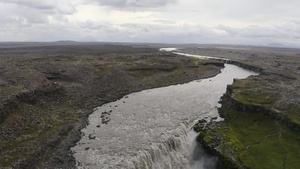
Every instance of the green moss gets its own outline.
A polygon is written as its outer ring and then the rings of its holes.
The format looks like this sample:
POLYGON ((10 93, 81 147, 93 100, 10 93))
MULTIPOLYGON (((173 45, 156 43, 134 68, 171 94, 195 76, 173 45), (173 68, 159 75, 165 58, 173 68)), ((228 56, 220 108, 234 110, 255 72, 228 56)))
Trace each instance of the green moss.
POLYGON ((268 106, 274 102, 275 100, 275 98, 266 93, 257 92, 249 91, 243 90, 245 91, 238 92, 240 93, 235 94, 235 98, 245 104, 252 104, 268 106))
MULTIPOLYGON (((234 151, 233 156, 241 162, 245 166, 251 168, 282 168, 285 157, 287 151, 286 168, 297 168, 300 164, 299 157, 300 159, 300 132, 289 129, 285 124, 274 119, 269 118, 261 113, 246 113, 234 111, 230 111, 230 120, 226 120, 226 129, 218 127, 216 129, 216 133, 220 132, 224 134, 225 140, 229 140, 222 147, 232 152, 234 151), (282 144, 279 135, 281 125, 283 129, 281 134, 282 144), (248 145, 248 149, 246 148, 248 145)), ((208 138, 213 138, 212 131, 208 138)), ((207 139, 203 139, 206 141, 212 141, 207 139)))
POLYGON ((299 162, 300 156, 300 132, 298 131, 294 131, 285 126, 283 126, 282 135, 282 141, 285 148, 288 153, 287 156, 286 163, 286 167, 287 169, 291 168, 298 168, 300 165, 300 160, 299 162))
POLYGON ((258 142, 262 139, 264 135, 272 133, 275 133, 279 131, 279 127, 273 119, 267 118, 264 114, 260 113, 246 113, 234 111, 230 111, 230 116, 234 118, 227 123, 228 128, 230 128, 234 135, 240 140, 243 145, 253 144, 258 142))
POLYGON ((101 69, 101 70, 94 73, 96 76, 101 77, 108 72, 112 70, 112 68, 110 67, 105 67, 101 69))
POLYGON ((226 145, 226 148, 230 148, 230 149, 235 151, 240 150, 244 148, 245 148, 245 146, 238 138, 235 134, 234 128, 233 130, 231 127, 228 127, 229 131, 228 129, 228 132, 224 133, 225 139, 228 140, 230 140, 226 143, 225 147, 226 145))
POLYGON ((205 60, 193 57, 189 57, 190 62, 193 64, 198 64, 198 62, 202 61, 200 62, 202 62, 205 60))
POLYGON ((99 72, 95 72, 95 75, 99 77, 101 77, 107 72, 103 71, 97 71, 99 72))
POLYGON ((283 162, 285 155, 281 148, 280 139, 279 141, 278 135, 274 135, 276 136, 269 137, 267 138, 260 144, 253 145, 248 148, 246 152, 241 155, 239 159, 244 163, 251 168, 272 169, 277 169, 282 168, 283 162))
POLYGON ((273 104, 277 101, 276 96, 273 95, 269 93, 264 90, 260 90, 261 87, 265 85, 266 84, 261 84, 257 82, 246 80, 236 80, 230 87, 230 88, 232 91, 233 92, 232 97, 242 103, 247 105, 251 104, 263 106, 268 107, 273 104))
POLYGON ((251 61, 237 60, 234 59, 232 60, 246 65, 257 67, 261 67, 261 65, 256 63, 251 62, 251 61))
POLYGON ((291 121, 297 124, 300 124, 300 106, 295 104, 290 104, 288 107, 288 108, 287 112, 290 120, 291 121))
MULTIPOLYGON (((22 150, 22 154, 29 154, 34 152, 35 150, 28 148, 35 144, 39 144, 41 140, 49 137, 49 135, 56 134, 63 128, 68 125, 73 125, 75 121, 75 115, 67 112, 68 108, 65 102, 59 106, 51 111, 45 112, 40 120, 49 125, 43 125, 43 123, 34 125, 16 135, 12 136, 12 138, 19 138, 17 139, 11 139, 6 141, 3 147, 3 151, 4 151, 6 156, 2 159, 0 159, 0 167, 8 167, 15 161, 20 158, 20 149, 22 150), (50 116, 57 116, 57 120, 50 120, 53 118, 50 116)), ((36 108, 40 110, 40 105, 36 103, 36 108)), ((25 106, 24 102, 23 104, 24 108, 25 106)), ((49 156, 47 153, 45 156, 49 156)), ((15 115, 17 119, 17 117, 19 116, 15 115)), ((63 137, 60 139, 63 140, 63 137)))
POLYGON ((156 73, 155 72, 154 70, 141 70, 139 71, 132 71, 128 73, 130 75, 137 78, 142 79, 144 78, 152 75, 156 73))
POLYGON ((27 143, 28 142, 33 140, 37 137, 37 134, 39 130, 38 126, 33 126, 33 127, 21 134, 16 136, 18 139, 21 136, 26 136, 27 134, 28 138, 21 140, 17 140, 13 139, 6 142, 5 147, 7 149, 13 149, 17 147, 21 147, 22 145, 27 143), (36 135, 34 135, 35 133, 36 135))
POLYGON ((290 122, 300 125, 300 108, 299 104, 293 103, 287 103, 281 104, 280 99, 281 96, 278 95, 276 91, 273 90, 273 87, 268 87, 264 81, 258 81, 248 78, 249 79, 239 80, 235 81, 228 89, 232 92, 231 96, 236 102, 248 107, 251 112, 251 108, 259 108, 263 114, 263 111, 269 111, 268 113, 278 117, 282 119, 285 115, 285 121, 290 122), (281 111, 276 111, 279 109, 281 111))
POLYGON ((19 158, 20 154, 19 152, 13 152, 15 153, 11 153, 5 157, 5 161, 3 160, 0 161, 0 165, 1 169, 3 166, 3 168, 11 166, 10 165, 10 164, 17 160, 19 158))
POLYGON ((123 60, 125 61, 120 61, 120 63, 127 64, 136 64, 134 63, 138 60, 123 60))

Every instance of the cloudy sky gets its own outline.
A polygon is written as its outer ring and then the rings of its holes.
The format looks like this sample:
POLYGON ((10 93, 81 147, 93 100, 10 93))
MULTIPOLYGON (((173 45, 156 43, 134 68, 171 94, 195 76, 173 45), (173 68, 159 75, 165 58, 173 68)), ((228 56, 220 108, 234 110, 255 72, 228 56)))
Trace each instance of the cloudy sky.
POLYGON ((272 43, 280 43, 290 47, 300 47, 300 0, 0 0, 0 41, 53 41, 64 40, 87 41, 122 42, 185 43, 224 44, 237 44, 266 45, 272 43))

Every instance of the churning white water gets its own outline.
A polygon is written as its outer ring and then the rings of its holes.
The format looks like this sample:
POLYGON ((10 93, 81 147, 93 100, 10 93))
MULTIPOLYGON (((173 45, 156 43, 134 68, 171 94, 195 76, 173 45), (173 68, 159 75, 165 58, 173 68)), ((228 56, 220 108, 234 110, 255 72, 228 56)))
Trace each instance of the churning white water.
POLYGON ((225 67, 220 74, 212 78, 194 81, 189 83, 153 89, 131 94, 115 102, 109 103, 95 109, 93 113, 89 116, 89 125, 82 130, 83 135, 82 138, 72 150, 77 161, 77 168, 99 168, 103 169, 110 168, 146 168, 161 169, 170 168, 174 169, 203 168, 214 168, 216 158, 205 155, 201 148, 195 140, 197 134, 191 128, 197 120, 205 118, 209 119, 213 117, 218 117, 217 108, 219 105, 218 101, 226 90, 227 85, 232 83, 234 78, 245 78, 256 73, 231 65, 225 64, 225 67))
MULTIPOLYGON (((229 59, 223 58, 214 57, 208 56, 198 55, 188 54, 177 52, 172 52, 175 54, 181 55, 189 57, 193 57, 201 59, 216 60, 220 60, 225 62, 225 64, 228 60, 229 62, 229 59)), ((170 50, 173 51, 175 50, 170 50)))
POLYGON ((159 52, 160 51, 167 51, 165 52, 177 51, 177 48, 160 48, 159 52))

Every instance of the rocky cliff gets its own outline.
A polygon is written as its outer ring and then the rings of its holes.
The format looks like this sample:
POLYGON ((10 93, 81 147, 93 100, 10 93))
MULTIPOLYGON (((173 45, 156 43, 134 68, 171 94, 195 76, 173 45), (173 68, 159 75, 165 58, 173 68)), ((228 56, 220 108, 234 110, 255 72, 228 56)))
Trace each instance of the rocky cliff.
POLYGON ((220 116, 224 118, 224 121, 218 122, 212 122, 205 126, 197 128, 200 132, 198 139, 204 146, 206 150, 220 156, 221 160, 219 165, 224 168, 229 166, 233 168, 297 168, 300 164, 297 159, 300 157, 300 150, 298 144, 300 140, 299 126, 300 122, 300 87, 299 79, 300 75, 299 68, 300 61, 297 54, 297 50, 280 51, 276 54, 266 49, 261 49, 248 51, 246 47, 241 50, 237 47, 233 47, 228 49, 198 49, 194 51, 205 51, 206 53, 222 53, 230 59, 238 59, 239 56, 241 60, 233 63, 237 65, 251 70, 260 72, 260 76, 251 76, 246 79, 240 80, 235 80, 233 84, 228 86, 226 92, 219 102, 223 105, 219 110, 220 116), (286 56, 280 55, 281 51, 288 55, 286 56), (246 65, 250 63, 251 67, 246 65))

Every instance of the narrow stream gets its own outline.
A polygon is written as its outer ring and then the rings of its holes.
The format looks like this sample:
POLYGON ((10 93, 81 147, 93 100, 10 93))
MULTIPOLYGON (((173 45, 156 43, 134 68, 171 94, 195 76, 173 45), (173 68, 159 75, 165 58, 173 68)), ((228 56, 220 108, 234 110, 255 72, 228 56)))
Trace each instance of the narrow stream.
POLYGON ((117 101, 109 103, 95 109, 93 113, 89 116, 89 125, 82 130, 83 135, 82 138, 72 150, 77 161, 77 168, 99 168, 103 169, 110 168, 144 168, 163 169, 167 168, 174 169, 185 168, 199 169, 203 168, 207 169, 215 167, 216 158, 207 156, 195 140, 197 134, 191 129, 197 120, 205 118, 209 120, 213 117, 217 117, 217 120, 221 120, 217 112, 218 102, 220 98, 226 90, 227 85, 232 83, 234 78, 245 78, 256 73, 243 69, 233 65, 225 64, 225 67, 220 74, 211 78, 193 81, 185 84, 146 90, 128 95, 117 101))

